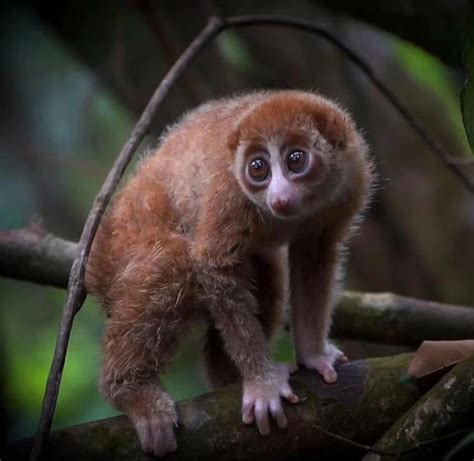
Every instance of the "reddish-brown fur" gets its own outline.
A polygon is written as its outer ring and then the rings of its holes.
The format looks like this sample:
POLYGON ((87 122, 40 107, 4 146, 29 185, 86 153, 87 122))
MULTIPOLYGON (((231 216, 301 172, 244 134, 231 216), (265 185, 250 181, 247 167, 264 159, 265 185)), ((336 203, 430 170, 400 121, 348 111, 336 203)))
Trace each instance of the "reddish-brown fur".
MULTIPOLYGON (((111 403, 129 416, 134 423, 145 451, 161 456, 176 449, 172 428, 177 420, 173 402, 160 385, 159 376, 172 359, 178 340, 188 325, 197 320, 208 322, 209 329, 205 347, 205 360, 211 384, 222 385, 243 378, 245 396, 268 392, 279 382, 281 394, 296 402, 284 378, 270 359, 267 343, 280 322, 289 279, 291 290, 292 324, 297 359, 301 363, 319 370, 320 358, 324 356, 339 263, 339 246, 347 239, 355 217, 365 204, 369 190, 371 171, 364 144, 346 113, 324 98, 310 93, 283 91, 271 93, 258 93, 208 104, 191 113, 168 132, 157 151, 143 160, 135 174, 118 193, 103 219, 94 242, 86 274, 86 286, 103 304, 107 316, 104 343, 105 355, 101 378, 101 391, 111 403), (282 221, 269 215, 251 200, 240 179, 241 166, 249 152, 239 157, 239 149, 265 146, 268 141, 301 145, 311 139, 314 132, 325 153, 325 177, 300 185, 311 211, 294 220, 282 221)), ((277 408, 275 418, 282 427, 286 421, 277 408)), ((254 415, 246 413, 244 402, 244 420, 252 421, 254 415)), ((256 415, 265 430, 265 416, 256 415)))

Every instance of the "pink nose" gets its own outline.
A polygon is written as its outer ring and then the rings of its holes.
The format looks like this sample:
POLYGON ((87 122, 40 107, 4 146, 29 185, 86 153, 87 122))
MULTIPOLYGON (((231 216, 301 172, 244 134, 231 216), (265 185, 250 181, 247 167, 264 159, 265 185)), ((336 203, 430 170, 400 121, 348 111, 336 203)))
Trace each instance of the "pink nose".
POLYGON ((289 208, 290 202, 289 198, 287 197, 278 197, 271 202, 271 205, 274 210, 278 212, 283 213, 289 208))

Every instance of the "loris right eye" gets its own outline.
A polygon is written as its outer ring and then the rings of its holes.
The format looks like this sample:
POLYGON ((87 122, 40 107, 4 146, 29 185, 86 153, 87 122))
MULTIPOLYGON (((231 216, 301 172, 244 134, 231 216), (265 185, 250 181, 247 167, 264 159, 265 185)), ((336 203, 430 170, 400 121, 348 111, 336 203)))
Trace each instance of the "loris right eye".
POLYGON ((255 158, 249 163, 248 168, 248 173, 251 179, 257 182, 262 182, 266 180, 269 175, 270 169, 268 163, 263 159, 259 158, 255 158))

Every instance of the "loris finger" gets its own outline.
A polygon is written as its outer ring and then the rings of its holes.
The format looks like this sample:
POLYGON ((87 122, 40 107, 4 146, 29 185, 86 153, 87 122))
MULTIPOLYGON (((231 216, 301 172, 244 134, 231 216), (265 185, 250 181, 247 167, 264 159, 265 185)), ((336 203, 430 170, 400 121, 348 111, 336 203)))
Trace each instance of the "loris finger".
POLYGON ((268 412, 269 410, 267 402, 262 400, 257 400, 254 407, 255 417, 258 428, 261 435, 268 435, 270 432, 269 417, 268 412))
POLYGON ((244 398, 242 406, 242 419, 245 425, 246 424, 251 424, 253 423, 255 419, 254 410, 254 400, 249 398, 244 398))
POLYGON ((279 428, 283 429, 287 427, 288 422, 285 414, 281 404, 281 400, 280 399, 271 401, 269 406, 270 412, 272 416, 279 428))
POLYGON ((289 384, 287 382, 280 390, 280 395, 286 399, 288 401, 293 404, 295 404, 299 402, 299 398, 292 390, 289 384))

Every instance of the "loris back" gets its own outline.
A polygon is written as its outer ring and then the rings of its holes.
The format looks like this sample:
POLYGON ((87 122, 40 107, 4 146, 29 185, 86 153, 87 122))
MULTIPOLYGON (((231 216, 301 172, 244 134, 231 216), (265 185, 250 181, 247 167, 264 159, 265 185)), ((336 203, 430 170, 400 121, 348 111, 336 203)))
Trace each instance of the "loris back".
MULTIPOLYGON (((159 233, 164 226, 167 231, 174 232, 183 239, 183 243, 192 241, 204 193, 209 190, 209 184, 223 166, 228 170, 233 161, 233 155, 228 146, 228 127, 246 111, 267 97, 269 93, 257 93, 236 98, 218 100, 204 105, 186 115, 178 122, 169 128, 160 140, 158 148, 151 152, 141 161, 132 177, 117 193, 102 220, 94 242, 94 247, 89 259, 87 285, 90 292, 104 299, 118 271, 123 269, 124 262, 136 251, 137 246, 145 245, 149 239, 157 241, 159 250, 159 233)), ((233 179, 229 170, 229 179, 233 179)), ((230 188, 234 184, 227 184, 230 188)))

